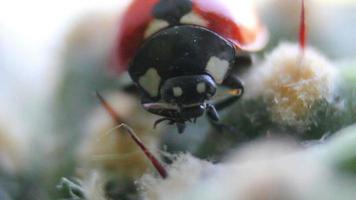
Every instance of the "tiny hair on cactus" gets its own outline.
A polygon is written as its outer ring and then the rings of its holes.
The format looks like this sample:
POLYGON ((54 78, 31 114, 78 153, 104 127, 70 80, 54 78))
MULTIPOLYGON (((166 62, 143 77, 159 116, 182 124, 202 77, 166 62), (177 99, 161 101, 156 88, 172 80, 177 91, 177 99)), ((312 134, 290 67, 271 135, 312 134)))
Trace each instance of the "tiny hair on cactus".
POLYGON ((151 153, 140 139, 135 133, 128 125, 124 124, 119 116, 106 100, 97 92, 96 93, 96 94, 100 102, 110 115, 117 125, 119 125, 119 128, 123 128, 130 136, 133 140, 140 148, 150 161, 162 178, 166 178, 168 175, 167 171, 157 158, 151 153))

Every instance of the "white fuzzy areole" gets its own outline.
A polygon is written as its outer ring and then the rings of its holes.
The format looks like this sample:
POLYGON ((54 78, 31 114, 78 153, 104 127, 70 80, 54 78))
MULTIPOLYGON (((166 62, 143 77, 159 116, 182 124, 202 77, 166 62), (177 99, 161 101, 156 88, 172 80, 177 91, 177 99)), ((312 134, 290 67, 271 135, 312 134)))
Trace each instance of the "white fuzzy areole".
POLYGON ((216 82, 220 84, 222 83, 229 68, 229 62, 227 61, 214 56, 212 56, 209 60, 206 66, 206 70, 212 75, 216 82))
POLYGON ((175 97, 179 97, 183 95, 183 91, 181 87, 173 87, 173 93, 175 97))
POLYGON ((145 32, 144 35, 145 38, 147 38, 158 31, 164 28, 169 26, 169 23, 167 21, 159 19, 156 19, 152 20, 148 26, 148 27, 145 32))
POLYGON ((208 21, 206 20, 202 17, 193 12, 191 12, 185 15, 180 19, 180 23, 185 24, 192 24, 197 25, 204 26, 204 27, 208 25, 208 21))
POLYGON ((203 82, 199 83, 198 82, 196 89, 199 94, 201 94, 205 92, 206 90, 206 84, 203 82))
POLYGON ((152 97, 154 97, 158 96, 159 92, 159 85, 161 81, 161 78, 155 68, 151 68, 147 70, 147 71, 144 75, 139 78, 139 83, 142 88, 152 97))

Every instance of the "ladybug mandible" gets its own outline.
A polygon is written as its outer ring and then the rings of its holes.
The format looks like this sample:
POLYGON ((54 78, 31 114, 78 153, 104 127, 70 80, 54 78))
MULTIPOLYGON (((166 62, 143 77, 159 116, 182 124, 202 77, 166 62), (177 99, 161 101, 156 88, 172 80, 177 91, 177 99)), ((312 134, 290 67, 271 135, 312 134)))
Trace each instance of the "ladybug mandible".
POLYGON ((186 122, 192 122, 206 112, 211 122, 217 124, 219 118, 218 111, 230 105, 242 96, 244 89, 242 82, 237 76, 236 72, 242 66, 251 61, 248 52, 258 50, 266 44, 266 30, 260 24, 254 12, 245 0, 233 1, 237 6, 226 6, 226 1, 210 0, 134 0, 129 6, 123 17, 118 37, 117 55, 118 71, 128 70, 131 78, 142 94, 142 105, 148 111, 154 114, 162 116, 154 125, 167 120, 172 124, 176 124, 179 132, 184 132, 186 122), (208 101, 216 94, 217 85, 222 85, 231 89, 233 95, 213 104, 208 101))

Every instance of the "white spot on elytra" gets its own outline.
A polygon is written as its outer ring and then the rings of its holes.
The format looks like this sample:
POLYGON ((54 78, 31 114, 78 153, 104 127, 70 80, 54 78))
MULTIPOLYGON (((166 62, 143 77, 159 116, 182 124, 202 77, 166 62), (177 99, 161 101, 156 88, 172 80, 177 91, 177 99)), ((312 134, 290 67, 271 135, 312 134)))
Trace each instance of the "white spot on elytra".
POLYGON ((156 69, 155 68, 151 68, 147 70, 147 71, 144 75, 139 78, 139 83, 142 88, 151 96, 154 97, 158 96, 159 92, 159 85, 161 81, 161 79, 156 69))
POLYGON ((200 93, 200 94, 205 92, 206 90, 206 84, 203 82, 199 83, 198 83, 196 88, 198 93, 200 93))
POLYGON ((229 62, 225 60, 221 59, 217 58, 219 57, 212 56, 209 60, 206 66, 206 70, 211 74, 217 83, 222 83, 229 68, 229 62))
POLYGON ((144 35, 145 39, 146 38, 150 36, 160 30, 164 28, 169 26, 169 23, 167 21, 159 19, 155 19, 153 20, 152 20, 148 26, 148 27, 145 32, 144 35))
POLYGON ((193 12, 191 12, 185 15, 180 19, 180 23, 185 24, 191 24, 203 26, 205 27, 208 26, 208 21, 206 20, 202 17, 198 15, 193 12))
POLYGON ((182 88, 178 87, 173 87, 173 93, 175 97, 178 97, 183 95, 183 92, 182 88))

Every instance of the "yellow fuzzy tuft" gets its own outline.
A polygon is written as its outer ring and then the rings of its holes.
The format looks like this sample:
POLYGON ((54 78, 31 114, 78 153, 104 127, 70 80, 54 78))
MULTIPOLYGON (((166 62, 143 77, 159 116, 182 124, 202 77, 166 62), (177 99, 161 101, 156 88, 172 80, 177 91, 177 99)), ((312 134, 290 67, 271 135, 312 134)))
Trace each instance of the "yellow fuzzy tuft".
POLYGON ((252 75, 247 82, 250 87, 247 87, 247 90, 253 87, 252 91, 263 96, 267 103, 273 121, 293 126, 296 125, 308 124, 311 109, 316 103, 324 100, 329 101, 333 93, 333 89, 336 82, 335 77, 335 71, 331 63, 324 57, 315 50, 310 48, 305 48, 304 55, 297 44, 282 43, 268 56, 264 64, 257 69, 251 72, 252 75))

